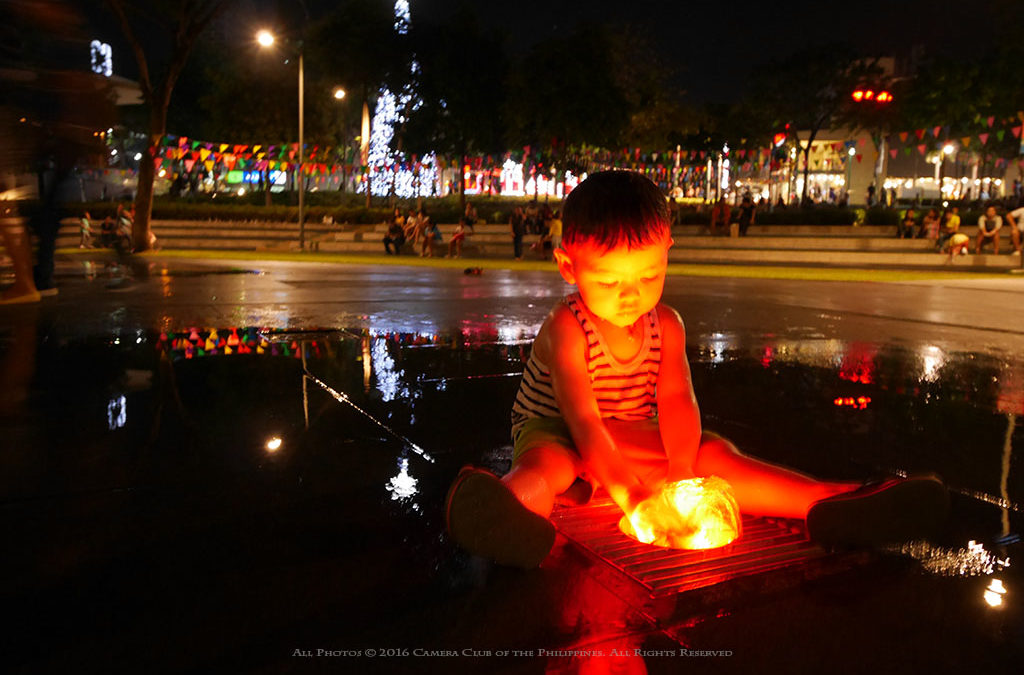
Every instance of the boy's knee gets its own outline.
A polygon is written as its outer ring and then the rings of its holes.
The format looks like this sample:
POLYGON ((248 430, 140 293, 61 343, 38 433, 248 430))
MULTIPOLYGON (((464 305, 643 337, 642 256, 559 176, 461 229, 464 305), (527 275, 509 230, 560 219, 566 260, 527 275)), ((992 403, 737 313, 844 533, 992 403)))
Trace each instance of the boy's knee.
POLYGON ((733 443, 727 439, 713 432, 703 431, 694 469, 698 475, 706 475, 714 472, 723 460, 727 461, 743 455, 733 443))
POLYGON ((571 484, 579 472, 579 468, 567 449, 560 446, 536 446, 524 452, 513 463, 513 469, 520 471, 528 471, 535 472, 543 476, 553 488, 557 488, 563 483, 571 484))

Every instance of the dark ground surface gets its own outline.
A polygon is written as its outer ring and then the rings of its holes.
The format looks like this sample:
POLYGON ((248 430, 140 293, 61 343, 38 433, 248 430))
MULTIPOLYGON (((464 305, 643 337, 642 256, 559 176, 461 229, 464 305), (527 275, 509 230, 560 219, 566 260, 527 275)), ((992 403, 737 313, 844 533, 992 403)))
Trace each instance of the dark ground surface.
POLYGON ((1018 418, 1024 414, 1024 278, 875 283, 669 278, 664 297, 687 321, 689 354, 705 426, 726 434, 749 452, 827 478, 848 479, 898 471, 938 471, 953 490, 953 514, 944 535, 908 554, 881 552, 848 570, 814 578, 784 577, 737 592, 683 597, 663 616, 637 602, 628 584, 563 541, 540 569, 526 573, 494 567, 457 551, 444 535, 441 502, 454 473, 469 461, 505 470, 509 460, 508 412, 529 343, 552 304, 568 290, 554 273, 490 270, 478 277, 447 269, 155 260, 149 278, 114 290, 102 273, 90 280, 81 259, 59 265, 60 296, 37 306, 0 309, 0 429, 7 441, 0 465, 0 532, 5 532, 0 601, 10 619, 0 641, 4 670, 16 672, 583 672, 956 672, 1017 672, 1024 646, 1017 553, 1024 481, 1011 456, 1024 440, 1018 418), (303 398, 302 349, 310 373, 351 400, 341 402, 313 383, 303 398), (994 578, 1007 590, 998 609, 983 600, 994 578), (539 651, 604 651, 590 660, 539 651), (646 658, 611 658, 611 650, 648 650, 646 658), (730 656, 680 655, 683 650, 729 650, 730 656), (232 332, 255 353, 239 355, 232 332), (264 444, 275 436, 283 441, 273 453, 264 444))

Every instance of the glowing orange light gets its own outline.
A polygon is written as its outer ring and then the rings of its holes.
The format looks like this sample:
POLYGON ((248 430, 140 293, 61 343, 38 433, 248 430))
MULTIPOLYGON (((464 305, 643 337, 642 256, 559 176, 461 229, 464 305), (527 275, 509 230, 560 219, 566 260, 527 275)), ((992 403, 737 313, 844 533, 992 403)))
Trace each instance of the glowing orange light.
POLYGON ((739 509, 729 484, 716 475, 703 478, 694 478, 666 484, 659 493, 642 502, 631 515, 620 518, 619 527, 622 532, 642 542, 664 547, 688 549, 709 549, 728 545, 740 535, 741 525, 739 509))
POLYGON ((875 91, 874 93, 873 90, 865 90, 864 93, 864 99, 867 100, 873 100, 875 95, 875 91))
POLYGON ((838 397, 834 399, 833 404, 837 407, 849 407, 861 410, 866 409, 871 402, 871 398, 866 396, 860 396, 858 397, 838 397))
POLYGON ((887 103, 893 100, 892 94, 887 91, 879 92, 876 98, 876 101, 882 103, 887 103))
POLYGON ((859 102, 863 100, 865 91, 861 90, 856 90, 852 93, 852 97, 854 101, 859 102))

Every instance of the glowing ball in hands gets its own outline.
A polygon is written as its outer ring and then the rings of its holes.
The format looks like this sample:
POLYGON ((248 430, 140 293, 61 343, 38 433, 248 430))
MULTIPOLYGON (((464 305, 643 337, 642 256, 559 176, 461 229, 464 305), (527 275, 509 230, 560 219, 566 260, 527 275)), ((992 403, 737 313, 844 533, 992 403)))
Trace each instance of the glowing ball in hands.
POLYGON ((741 525, 739 509, 729 484, 717 476, 681 480, 665 484, 661 491, 639 504, 632 514, 624 515, 619 522, 619 530, 641 542, 665 547, 688 549, 707 549, 720 547, 730 543, 740 535, 741 525))

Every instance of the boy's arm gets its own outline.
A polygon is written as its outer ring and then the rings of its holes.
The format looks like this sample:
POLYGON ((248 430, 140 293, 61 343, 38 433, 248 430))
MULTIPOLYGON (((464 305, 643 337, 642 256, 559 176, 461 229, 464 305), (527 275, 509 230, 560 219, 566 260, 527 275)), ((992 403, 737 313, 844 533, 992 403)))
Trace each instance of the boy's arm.
POLYGON ((669 461, 668 482, 694 477, 694 467, 702 433, 700 415, 691 380, 691 375, 685 353, 685 331, 681 318, 675 310, 660 304, 657 309, 662 335, 661 359, 657 387, 657 398, 660 435, 669 461))
POLYGON ((561 305, 554 310, 543 340, 541 355, 549 365, 556 402, 568 426, 575 444, 588 470, 605 488, 616 503, 626 513, 631 513, 637 504, 652 493, 628 469, 621 456, 612 437, 602 419, 587 371, 586 353, 587 343, 585 334, 568 308, 561 305))

